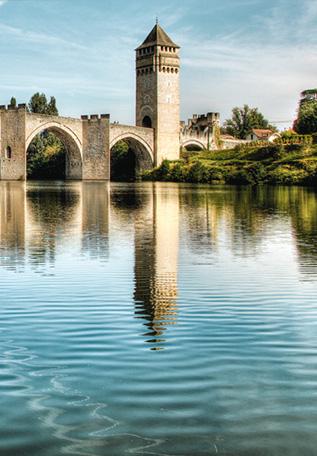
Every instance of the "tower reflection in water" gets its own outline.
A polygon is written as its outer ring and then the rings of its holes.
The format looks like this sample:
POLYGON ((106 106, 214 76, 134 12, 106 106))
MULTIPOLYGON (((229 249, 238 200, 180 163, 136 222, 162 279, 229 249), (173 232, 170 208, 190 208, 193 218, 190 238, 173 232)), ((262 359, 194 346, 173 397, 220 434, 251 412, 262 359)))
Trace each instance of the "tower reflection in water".
POLYGON ((163 347, 159 344, 164 342, 163 333, 167 326, 175 323, 177 315, 177 280, 179 237, 179 202, 178 187, 168 188, 157 183, 152 185, 150 195, 146 200, 146 204, 139 210, 135 219, 135 284, 134 297, 137 317, 146 319, 147 330, 145 334, 148 342, 153 344, 153 349, 159 349, 163 347))

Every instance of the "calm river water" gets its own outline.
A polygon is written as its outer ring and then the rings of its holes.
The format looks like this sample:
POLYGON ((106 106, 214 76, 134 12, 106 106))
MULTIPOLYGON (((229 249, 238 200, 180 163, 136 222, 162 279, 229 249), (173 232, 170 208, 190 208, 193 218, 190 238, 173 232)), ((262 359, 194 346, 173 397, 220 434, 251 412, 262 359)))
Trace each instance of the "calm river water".
POLYGON ((0 454, 7 456, 105 455, 114 456, 128 454, 142 455, 313 456, 317 447, 317 192, 303 188, 257 188, 213 187, 170 184, 44 183, 16 183, 0 182, 0 454))

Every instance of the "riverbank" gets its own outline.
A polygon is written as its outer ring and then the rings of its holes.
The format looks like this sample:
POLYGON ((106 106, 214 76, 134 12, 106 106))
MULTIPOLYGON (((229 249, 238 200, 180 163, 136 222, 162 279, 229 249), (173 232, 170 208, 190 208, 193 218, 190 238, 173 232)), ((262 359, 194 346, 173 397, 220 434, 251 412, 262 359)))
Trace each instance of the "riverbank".
POLYGON ((143 173, 142 180, 171 181, 178 182, 236 184, 271 184, 294 185, 317 185, 317 145, 301 145, 297 144, 279 145, 271 145, 257 147, 238 147, 234 149, 217 151, 183 152, 179 161, 163 161, 160 167, 143 173))

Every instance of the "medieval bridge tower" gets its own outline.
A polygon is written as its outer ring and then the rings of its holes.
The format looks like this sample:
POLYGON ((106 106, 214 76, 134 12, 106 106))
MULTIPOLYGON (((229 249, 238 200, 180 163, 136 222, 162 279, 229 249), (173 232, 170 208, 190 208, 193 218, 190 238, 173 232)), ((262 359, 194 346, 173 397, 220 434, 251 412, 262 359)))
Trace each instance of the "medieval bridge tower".
POLYGON ((173 160, 179 158, 180 140, 179 141, 180 109, 179 74, 180 67, 179 46, 172 41, 158 23, 156 24, 142 44, 136 50, 136 126, 150 127, 154 129, 155 160, 155 165, 159 165, 164 158, 173 160))
POLYGON ((163 159, 175 160, 179 158, 180 144, 180 118, 179 71, 180 67, 179 46, 173 42, 157 22, 144 41, 136 50, 136 126, 112 123, 109 114, 82 115, 80 119, 74 118, 30 113, 25 104, 14 106, 0 105, 0 180, 25 180, 27 176, 27 156, 29 146, 37 134, 50 130, 60 138, 66 148, 66 178, 76 180, 110 180, 110 163, 111 149, 120 141, 125 141, 134 152, 136 157, 136 172, 159 165, 163 159))

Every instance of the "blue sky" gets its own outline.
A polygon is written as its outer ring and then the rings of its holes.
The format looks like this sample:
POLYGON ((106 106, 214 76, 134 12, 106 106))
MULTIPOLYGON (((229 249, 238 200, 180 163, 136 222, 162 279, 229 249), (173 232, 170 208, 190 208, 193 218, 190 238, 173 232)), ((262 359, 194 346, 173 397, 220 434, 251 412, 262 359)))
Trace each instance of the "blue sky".
POLYGON ((19 102, 26 102, 36 90, 56 96, 60 114, 72 116, 91 113, 110 113, 112 119, 125 123, 134 123, 134 50, 143 40, 154 24, 156 15, 165 30, 181 47, 182 68, 181 75, 181 116, 184 120, 193 113, 220 111, 222 120, 230 116, 231 108, 245 103, 257 107, 272 121, 287 121, 294 118, 300 90, 317 86, 317 0, 311 0, 155 0, 0 0, 0 104, 6 104, 14 94, 19 102))

